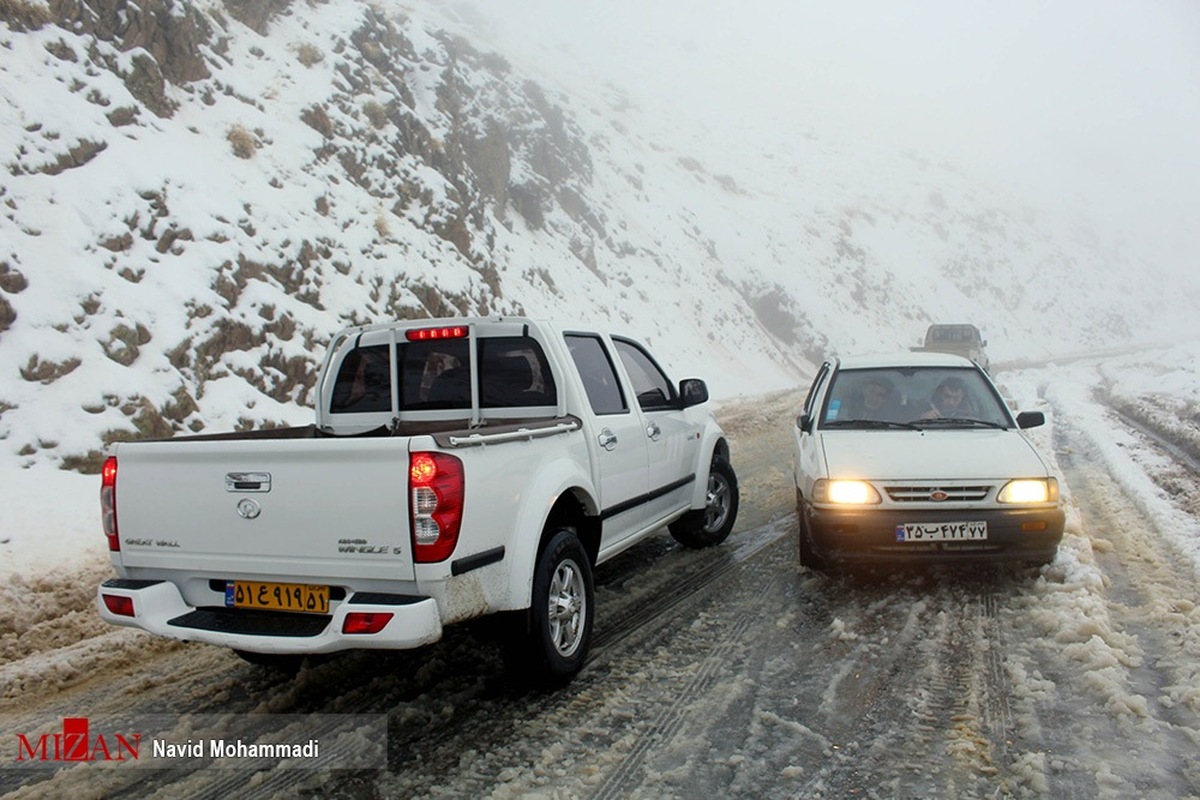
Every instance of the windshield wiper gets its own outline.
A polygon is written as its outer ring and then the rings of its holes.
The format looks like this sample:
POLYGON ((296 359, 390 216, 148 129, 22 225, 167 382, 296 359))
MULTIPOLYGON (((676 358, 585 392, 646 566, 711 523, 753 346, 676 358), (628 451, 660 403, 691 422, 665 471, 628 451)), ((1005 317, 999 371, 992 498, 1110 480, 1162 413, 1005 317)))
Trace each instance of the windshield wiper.
POLYGON ((913 425, 922 427, 929 426, 953 426, 960 425, 973 427, 978 426, 1004 430, 1008 430, 1008 426, 988 420, 972 418, 954 417, 933 417, 935 418, 924 419, 916 421, 913 425))
POLYGON ((841 427, 839 428, 860 428, 864 429, 879 428, 897 428, 915 430, 919 429, 918 425, 911 423, 869 419, 863 419, 859 420, 833 420, 825 423, 820 427, 825 428, 841 427))

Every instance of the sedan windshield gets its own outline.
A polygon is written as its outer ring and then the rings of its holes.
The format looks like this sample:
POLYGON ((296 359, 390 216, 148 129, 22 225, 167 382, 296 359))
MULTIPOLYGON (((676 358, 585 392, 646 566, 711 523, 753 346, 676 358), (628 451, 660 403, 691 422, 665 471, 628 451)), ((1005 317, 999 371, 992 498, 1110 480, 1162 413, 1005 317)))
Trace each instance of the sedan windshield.
POLYGON ((957 427, 968 428, 1013 426, 1012 418, 1000 397, 979 371, 971 368, 935 367, 896 367, 883 368, 839 370, 833 378, 822 415, 822 427, 886 429, 901 427, 957 427))

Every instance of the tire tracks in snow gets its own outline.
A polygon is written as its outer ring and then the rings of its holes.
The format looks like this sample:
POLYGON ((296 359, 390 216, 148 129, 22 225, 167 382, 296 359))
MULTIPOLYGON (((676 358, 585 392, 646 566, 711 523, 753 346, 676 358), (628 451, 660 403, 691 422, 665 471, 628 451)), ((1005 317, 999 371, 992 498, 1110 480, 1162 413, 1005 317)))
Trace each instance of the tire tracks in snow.
MULTIPOLYGON (((1103 615, 1092 626, 1089 639, 1078 636, 1067 645, 1091 667, 1082 686, 1062 687, 1066 690, 1100 692, 1110 716, 1106 719, 1072 720, 1075 726, 1086 724, 1102 730, 1092 736, 1102 748, 1110 737, 1120 751, 1120 773, 1098 775, 1105 788, 1134 791, 1146 797, 1174 797, 1195 794, 1200 788, 1200 766, 1193 755, 1200 743, 1200 597, 1187 564, 1176 556, 1173 547, 1141 512, 1139 504, 1116 479, 1102 471, 1105 461, 1092 453, 1093 445, 1082 431, 1059 419, 1058 427, 1063 443, 1060 465, 1078 505, 1091 552, 1106 581, 1098 595, 1103 601, 1103 615)), ((1070 742, 1059 743, 1064 750, 1070 742)))
MULTIPOLYGON (((760 561, 749 566, 746 579, 759 588, 755 601, 737 606, 733 621, 722 624, 724 634, 704 657, 691 680, 679 687, 654 716, 652 723, 640 733, 636 743, 616 767, 610 770, 604 782, 592 796, 596 800, 613 800, 626 797, 645 784, 643 772, 651 749, 667 747, 698 714, 707 717, 707 709, 696 707, 711 691, 721 675, 727 671, 741 646, 743 637, 751 625, 767 616, 766 607, 775 579, 770 576, 760 561)), ((777 523, 759 531, 732 554, 730 560, 717 570, 714 578, 704 583, 704 592, 697 586, 681 599, 697 603, 706 600, 708 595, 723 590, 715 578, 728 572, 735 566, 756 555, 765 547, 778 541, 785 526, 777 523)), ((646 617, 639 626, 628 628, 631 638, 635 631, 640 639, 654 633, 656 626, 648 623, 658 620, 670 625, 667 613, 671 609, 665 608, 646 617)))
POLYGON ((996 618, 1000 593, 1012 587, 965 581, 943 571, 934 571, 919 585, 888 588, 887 597, 864 605, 865 610, 881 613, 876 626, 854 625, 840 636, 854 636, 856 644, 834 669, 817 670, 842 676, 838 686, 830 685, 822 710, 829 723, 820 731, 833 744, 830 757, 807 774, 798 796, 818 798, 869 795, 880 792, 893 797, 991 797, 1003 782, 1013 718, 1007 704, 1008 686, 1002 663, 1002 638, 996 618), (887 601, 907 609, 881 607, 887 601))
MULTIPOLYGON (((561 724, 577 729, 601 729, 586 720, 611 719, 614 727, 634 732, 623 737, 631 750, 625 756, 615 753, 596 769, 617 776, 618 785, 625 785, 644 758, 649 741, 659 741, 666 732, 678 730, 684 708, 709 686, 724 662, 723 654, 736 645, 736 635, 718 643, 687 682, 670 690, 671 704, 646 724, 646 707, 654 701, 638 696, 636 714, 626 713, 632 699, 613 688, 625 674, 656 674, 663 669, 662 654, 655 651, 666 630, 677 629, 720 594, 724 579, 731 576, 789 531, 786 520, 733 536, 727 546, 699 551, 668 550, 638 571, 615 568, 616 583, 633 582, 636 588, 625 595, 610 593, 598 602, 597 633, 584 671, 570 685, 552 692, 524 694, 518 707, 490 717, 478 706, 460 706, 437 730, 426 730, 419 736, 406 736, 391 747, 391 762, 421 763, 421 772, 436 774, 452 768, 462 758, 462 739, 497 742, 518 742, 529 736, 529 729, 561 724), (688 561, 687 569, 676 569, 677 557, 688 561)), ((744 631, 753 614, 739 611, 740 629, 744 631)), ((529 775, 518 775, 513 781, 530 780, 529 775)), ((417 789, 414 784, 394 788, 417 789)))
MULTIPOLYGON (((693 556, 697 562, 685 568, 661 573, 658 589, 647 597, 641 589, 621 599, 607 598, 603 608, 603 629, 597 632, 594 641, 592 659, 602 659, 608 650, 628 638, 648 635, 658 628, 654 621, 668 618, 675 606, 706 594, 711 584, 787 534, 795 522, 785 516, 766 526, 732 536, 727 546, 682 554, 693 556)), ((601 622, 601 611, 596 618, 601 622)))

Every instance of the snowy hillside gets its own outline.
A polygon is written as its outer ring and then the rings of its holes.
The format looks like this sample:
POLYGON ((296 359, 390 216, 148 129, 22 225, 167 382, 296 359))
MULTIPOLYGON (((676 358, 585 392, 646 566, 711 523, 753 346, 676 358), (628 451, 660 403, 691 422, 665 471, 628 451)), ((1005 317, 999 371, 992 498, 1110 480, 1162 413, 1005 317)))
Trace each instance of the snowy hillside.
POLYGON ((616 327, 652 344, 676 376, 704 375, 718 398, 800 384, 825 352, 887 349, 912 345, 929 321, 974 321, 990 338, 994 360, 1155 338, 1173 330, 1200 296, 1195 285, 1174 287, 1177 305, 1162 306, 1165 274, 1123 245, 1057 217, 1052 204, 1009 201, 923 153, 869 157, 823 137, 818 120, 805 132, 658 128, 612 84, 580 81, 548 64, 541 73, 491 49, 485 27, 398 4, 272 0, 85 2, 10 0, 0 5, 0 427, 0 463, 94 470, 106 443, 130 436, 308 422, 314 371, 329 337, 344 325, 432 315, 523 313, 616 327))

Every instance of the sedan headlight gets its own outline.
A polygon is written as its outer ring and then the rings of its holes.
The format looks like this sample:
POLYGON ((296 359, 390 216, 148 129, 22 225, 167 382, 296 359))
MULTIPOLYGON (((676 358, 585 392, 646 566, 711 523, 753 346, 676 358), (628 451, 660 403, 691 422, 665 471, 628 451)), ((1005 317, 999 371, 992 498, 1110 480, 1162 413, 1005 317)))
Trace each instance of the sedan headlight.
POLYGON ((997 497, 997 502, 1009 504, 1031 504, 1055 502, 1058 498, 1058 486, 1056 478, 1043 478, 1039 479, 1019 479, 1010 481, 1002 488, 997 497))
POLYGON ((857 480, 835 480, 821 479, 814 484, 813 493, 813 502, 820 503, 855 505, 877 504, 881 502, 880 496, 871 484, 865 481, 857 480))

